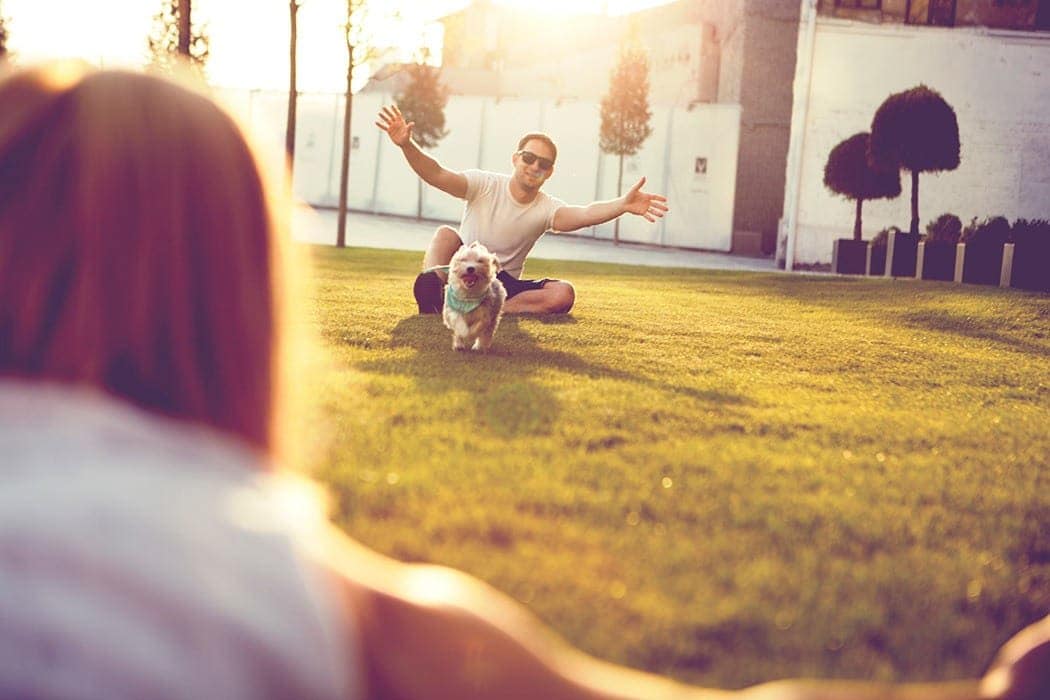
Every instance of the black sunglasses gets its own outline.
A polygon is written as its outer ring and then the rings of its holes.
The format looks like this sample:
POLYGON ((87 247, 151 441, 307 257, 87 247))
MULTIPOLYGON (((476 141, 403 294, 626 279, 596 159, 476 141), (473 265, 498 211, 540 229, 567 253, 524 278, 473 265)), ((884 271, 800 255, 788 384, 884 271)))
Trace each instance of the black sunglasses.
POLYGON ((538 161, 541 170, 548 171, 553 168, 554 162, 546 158, 540 157, 533 153, 527 150, 521 150, 517 153, 527 165, 531 165, 538 161))

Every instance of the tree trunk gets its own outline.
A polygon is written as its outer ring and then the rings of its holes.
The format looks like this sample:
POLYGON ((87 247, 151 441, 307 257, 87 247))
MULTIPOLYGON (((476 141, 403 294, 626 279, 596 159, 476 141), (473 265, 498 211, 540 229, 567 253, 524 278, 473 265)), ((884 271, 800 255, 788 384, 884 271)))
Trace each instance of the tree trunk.
POLYGON ((191 30, 191 0, 176 0, 178 9, 178 41, 177 52, 181 55, 190 58, 191 30))
MULTIPOLYGON (((624 159, 623 153, 619 154, 617 188, 617 197, 622 196, 623 161, 624 159)), ((620 217, 617 217, 614 221, 614 244, 618 246, 619 240, 619 231, 620 217)))
POLYGON ((346 227, 350 156, 351 146, 351 126, 353 93, 352 95, 353 60, 354 50, 350 37, 350 4, 353 0, 348 0, 348 14, 346 31, 348 60, 344 117, 343 126, 343 146, 340 176, 340 188, 338 218, 337 239, 336 243, 337 247, 346 247, 346 227))
POLYGON ((2 10, 0 6, 0 60, 3 60, 7 56, 8 52, 6 45, 7 38, 7 30, 2 10))
POLYGON ((919 232, 919 171, 911 170, 912 182, 911 205, 911 220, 910 233, 917 236, 919 232))
POLYGON ((287 163, 287 187, 290 196, 293 192, 293 178, 296 132, 297 108, 297 12, 299 8, 297 0, 290 0, 289 4, 290 20, 289 69, 289 81, 288 104, 286 124, 286 136, 285 140, 287 163))
POLYGON ((856 206, 855 223, 853 235, 853 239, 856 241, 862 241, 862 210, 863 198, 858 198, 856 202, 856 206))

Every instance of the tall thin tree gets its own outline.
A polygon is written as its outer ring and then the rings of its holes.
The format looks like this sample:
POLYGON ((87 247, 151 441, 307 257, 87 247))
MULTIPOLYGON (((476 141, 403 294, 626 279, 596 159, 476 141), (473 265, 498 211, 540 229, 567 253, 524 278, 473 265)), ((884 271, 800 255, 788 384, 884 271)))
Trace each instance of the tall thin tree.
MULTIPOLYGON (((420 54, 418 62, 407 65, 405 69, 408 79, 402 90, 396 95, 394 99, 407 122, 414 122, 412 137, 421 148, 428 149, 437 145, 448 133, 445 127, 445 115, 444 110, 449 98, 449 88, 441 82, 441 72, 440 68, 427 64, 428 53, 424 50, 420 54)), ((421 178, 417 178, 417 220, 422 218, 423 183, 421 178)))
POLYGON ((375 53, 368 41, 365 29, 367 24, 366 13, 368 0, 346 0, 346 21, 344 27, 344 32, 347 54, 345 102, 343 125, 343 142, 340 178, 337 235, 336 243, 338 247, 346 247, 346 224, 348 201, 350 156, 352 148, 351 130, 353 99, 353 81, 355 69, 369 60, 375 53))
POLYGON ((8 33, 7 22, 2 12, 2 6, 0 6, 0 61, 5 61, 9 56, 9 52, 7 45, 9 35, 8 33))
POLYGON ((290 195, 292 193, 296 132, 298 90, 297 89, 297 21, 300 4, 297 0, 289 0, 290 29, 289 52, 289 83, 285 143, 287 163, 287 187, 290 195))
MULTIPOLYGON (((627 41, 621 48, 618 62, 610 74, 609 90, 601 102, 600 148, 603 152, 619 156, 617 187, 617 197, 622 194, 624 156, 635 155, 652 131, 650 124, 651 113, 648 100, 649 86, 649 66, 647 53, 633 41, 627 41)), ((619 218, 614 225, 614 242, 619 242, 619 218)))
POLYGON ((192 0, 176 0, 178 8, 177 10, 178 18, 178 35, 177 52, 181 55, 187 57, 191 57, 192 29, 192 23, 191 19, 192 9, 192 0))
POLYGON ((192 22, 192 0, 162 0, 160 10, 154 15, 152 28, 148 37, 149 65, 151 69, 170 73, 179 56, 185 57, 188 63, 203 72, 210 52, 210 39, 205 26, 198 26, 192 22))

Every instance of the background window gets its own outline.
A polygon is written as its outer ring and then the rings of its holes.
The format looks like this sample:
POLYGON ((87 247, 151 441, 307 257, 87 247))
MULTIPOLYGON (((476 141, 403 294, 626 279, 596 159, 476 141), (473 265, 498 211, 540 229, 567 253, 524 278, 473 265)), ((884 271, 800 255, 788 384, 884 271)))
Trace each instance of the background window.
POLYGON ((942 26, 954 26, 955 20, 956 0, 909 0, 907 12, 907 22, 913 24, 924 24, 942 26))

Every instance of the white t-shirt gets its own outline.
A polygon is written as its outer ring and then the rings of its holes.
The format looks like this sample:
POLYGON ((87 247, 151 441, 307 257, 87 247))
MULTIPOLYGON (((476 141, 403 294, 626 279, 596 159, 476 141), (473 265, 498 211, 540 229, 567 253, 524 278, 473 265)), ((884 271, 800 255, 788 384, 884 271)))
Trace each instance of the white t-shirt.
POLYGON ((261 469, 259 456, 241 444, 211 431, 158 417, 94 392, 35 382, 0 380, 0 697, 129 700, 222 698, 246 700, 300 698, 342 700, 362 697, 357 640, 326 579, 303 555, 297 542, 324 521, 320 510, 300 506, 317 503, 285 482, 292 480, 261 469))
POLYGON ((509 190, 511 176, 473 169, 464 171, 467 181, 466 203, 459 231, 460 238, 465 245, 478 240, 497 256, 502 268, 515 277, 521 278, 526 257, 540 237, 548 230, 552 230, 554 212, 566 203, 541 191, 532 202, 523 206, 513 198, 509 190))

